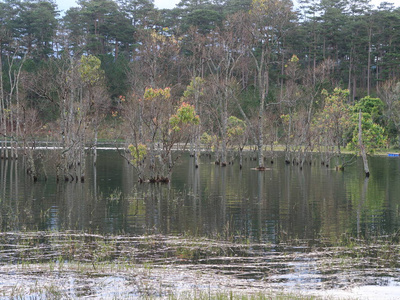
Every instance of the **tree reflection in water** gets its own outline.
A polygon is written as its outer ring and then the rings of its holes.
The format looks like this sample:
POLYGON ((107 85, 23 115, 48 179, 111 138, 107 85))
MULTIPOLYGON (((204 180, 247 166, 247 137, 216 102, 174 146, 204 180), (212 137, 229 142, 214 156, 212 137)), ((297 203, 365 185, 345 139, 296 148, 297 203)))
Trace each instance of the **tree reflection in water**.
POLYGON ((342 172, 320 166, 318 162, 306 165, 301 169, 292 165, 286 165, 281 156, 264 171, 255 171, 255 161, 245 160, 242 170, 237 163, 226 167, 215 166, 208 156, 201 157, 200 167, 195 169, 191 157, 185 155, 177 167, 169 184, 139 184, 132 168, 113 151, 99 150, 97 166, 87 163, 87 180, 83 183, 56 183, 54 172, 48 172, 48 181, 40 180, 35 183, 23 170, 24 159, 0 161, 1 200, 0 205, 2 231, 35 230, 79 230, 104 234, 117 234, 123 232, 127 234, 138 235, 149 233, 174 234, 214 237, 231 240, 278 243, 301 239, 316 241, 323 239, 337 241, 344 233, 360 238, 390 234, 398 231, 400 222, 397 210, 400 191, 397 183, 400 179, 399 167, 400 161, 395 158, 371 157, 371 177, 367 182, 359 175, 360 161, 342 172))

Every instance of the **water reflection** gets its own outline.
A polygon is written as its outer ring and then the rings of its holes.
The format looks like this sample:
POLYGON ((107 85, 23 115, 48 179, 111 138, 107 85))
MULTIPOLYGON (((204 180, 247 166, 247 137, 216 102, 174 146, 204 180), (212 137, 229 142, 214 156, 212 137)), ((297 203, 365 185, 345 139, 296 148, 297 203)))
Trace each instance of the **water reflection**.
POLYGON ((321 166, 317 160, 300 170, 297 166, 285 165, 280 157, 264 172, 254 171, 255 161, 245 160, 243 170, 236 164, 223 168, 214 165, 210 157, 202 157, 200 168, 195 168, 191 158, 184 156, 176 168, 171 183, 167 185, 138 184, 134 170, 114 151, 99 151, 97 166, 87 162, 87 180, 83 183, 56 183, 52 170, 48 169, 48 180, 34 183, 24 171, 25 160, 0 160, 0 231, 36 230, 80 230, 103 233, 122 233, 137 235, 149 233, 178 234, 213 237, 235 241, 244 241, 278 243, 296 239, 336 241, 346 234, 356 237, 369 237, 394 233, 399 230, 400 178, 400 161, 395 158, 378 157, 370 159, 371 179, 364 179, 361 165, 358 163, 340 172, 321 166))

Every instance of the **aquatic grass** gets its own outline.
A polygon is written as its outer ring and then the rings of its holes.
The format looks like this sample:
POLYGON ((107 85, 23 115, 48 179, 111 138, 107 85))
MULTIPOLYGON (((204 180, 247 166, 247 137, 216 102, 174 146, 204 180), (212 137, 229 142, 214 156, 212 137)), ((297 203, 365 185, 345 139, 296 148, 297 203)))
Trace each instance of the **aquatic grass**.
MULTIPOLYGON (((322 297, 315 296, 305 295, 301 293, 290 292, 274 291, 269 291, 254 293, 243 293, 228 291, 213 292, 207 291, 208 292, 200 291, 190 291, 192 292, 187 292, 176 295, 169 295, 167 299, 172 300, 237 300, 291 300, 307 300, 322 299, 322 297)), ((325 297, 324 297, 324 299, 330 299, 325 297)))
POLYGON ((40 285, 36 281, 35 285, 27 288, 22 284, 15 284, 14 286, 8 287, 8 293, 5 289, 0 296, 8 298, 6 299, 64 299, 71 298, 67 291, 66 291, 65 287, 59 286, 53 283, 40 285))
MULTIPOLYGON (((399 272, 389 268, 400 265, 400 249, 398 244, 390 243, 391 239, 384 237, 363 243, 350 241, 351 245, 320 246, 310 245, 308 241, 296 239, 293 243, 287 242, 276 245, 251 243, 246 244, 202 238, 157 235, 137 236, 108 236, 68 231, 70 232, 32 232, 0 234, 1 247, 0 254, 1 268, 4 275, 10 270, 22 278, 50 278, 48 283, 58 287, 58 281, 72 276, 78 285, 105 284, 103 289, 114 291, 115 297, 129 298, 132 288, 137 297, 142 296, 149 299, 156 298, 184 299, 182 295, 186 293, 209 299, 263 299, 266 294, 268 299, 279 299, 279 288, 293 279, 305 277, 299 281, 294 281, 296 290, 292 295, 283 289, 285 299, 315 299, 300 293, 314 286, 322 291, 333 286, 340 288, 357 284, 354 280, 354 275, 362 281, 365 274, 374 274, 378 281, 380 277, 397 277, 399 272), (120 283, 124 287, 119 294, 119 288, 111 283, 113 280, 120 283), (245 285, 249 293, 245 294, 239 292, 245 285), (265 287, 276 287, 264 295, 265 287), (334 277, 341 279, 335 281, 334 277)), ((49 287, 48 294, 69 293, 61 285, 58 291, 49 287)), ((37 287, 43 291, 45 286, 42 281, 37 287)), ((14 295, 22 291, 16 285, 14 295)), ((88 295, 83 291, 81 296, 88 295)))
POLYGON ((123 198, 122 192, 120 188, 116 188, 111 192, 107 198, 107 202, 108 201, 113 204, 119 204, 120 202, 123 198))

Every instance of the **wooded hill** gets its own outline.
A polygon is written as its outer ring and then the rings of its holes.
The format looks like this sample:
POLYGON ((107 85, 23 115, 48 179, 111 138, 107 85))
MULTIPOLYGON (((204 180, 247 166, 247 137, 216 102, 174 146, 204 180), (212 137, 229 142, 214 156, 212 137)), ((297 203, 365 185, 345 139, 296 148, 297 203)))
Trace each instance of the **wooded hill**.
POLYGON ((259 168, 263 168, 266 148, 272 151, 277 143, 284 146, 287 161, 305 162, 310 151, 319 151, 327 164, 333 155, 341 155, 343 147, 357 151, 358 116, 362 111, 362 134, 368 153, 378 148, 399 144, 400 116, 400 50, 400 9, 386 2, 374 9, 366 0, 305 0, 296 8, 290 0, 231 0, 199 1, 183 0, 173 9, 156 9, 150 0, 106 0, 78 1, 78 5, 60 15, 53 1, 28 1, 8 0, 0 2, 0 133, 2 137, 2 158, 17 157, 16 148, 24 148, 31 162, 29 169, 37 174, 34 154, 30 150, 35 140, 50 139, 61 147, 57 167, 60 173, 75 178, 69 170, 82 168, 85 146, 95 147, 99 137, 126 141, 130 161, 141 171, 160 163, 162 171, 149 175, 153 179, 157 176, 168 177, 173 164, 171 150, 178 144, 189 144, 195 157, 200 146, 217 151, 217 161, 223 165, 227 163, 227 148, 243 150, 249 144, 257 146, 259 168), (6 152, 5 145, 13 146, 6 152))

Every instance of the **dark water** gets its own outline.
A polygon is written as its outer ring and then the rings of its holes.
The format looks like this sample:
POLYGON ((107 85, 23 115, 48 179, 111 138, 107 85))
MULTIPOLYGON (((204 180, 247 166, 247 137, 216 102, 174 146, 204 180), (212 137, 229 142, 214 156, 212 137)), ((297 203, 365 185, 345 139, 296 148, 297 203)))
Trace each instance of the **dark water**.
POLYGON ((302 170, 295 166, 287 166, 280 157, 272 164, 267 160, 269 169, 264 172, 252 170, 257 162, 246 160, 242 171, 236 163, 223 168, 214 165, 208 157, 202 157, 200 168, 195 170, 190 157, 184 156, 174 170, 171 185, 138 184, 134 170, 113 150, 104 150, 99 153, 97 168, 92 167, 89 157, 86 183, 56 183, 52 169, 47 167, 49 178, 34 183, 24 171, 22 158, 17 161, 0 161, 0 231, 75 230, 104 234, 127 234, 131 235, 154 234, 183 234, 191 236, 204 236, 239 241, 279 243, 283 241, 299 239, 313 241, 321 240, 334 242, 346 235, 363 238, 386 235, 398 232, 400 227, 399 207, 400 203, 400 159, 384 157, 369 158, 371 174, 369 179, 364 178, 361 162, 357 162, 341 172, 320 165, 317 158, 302 170))

